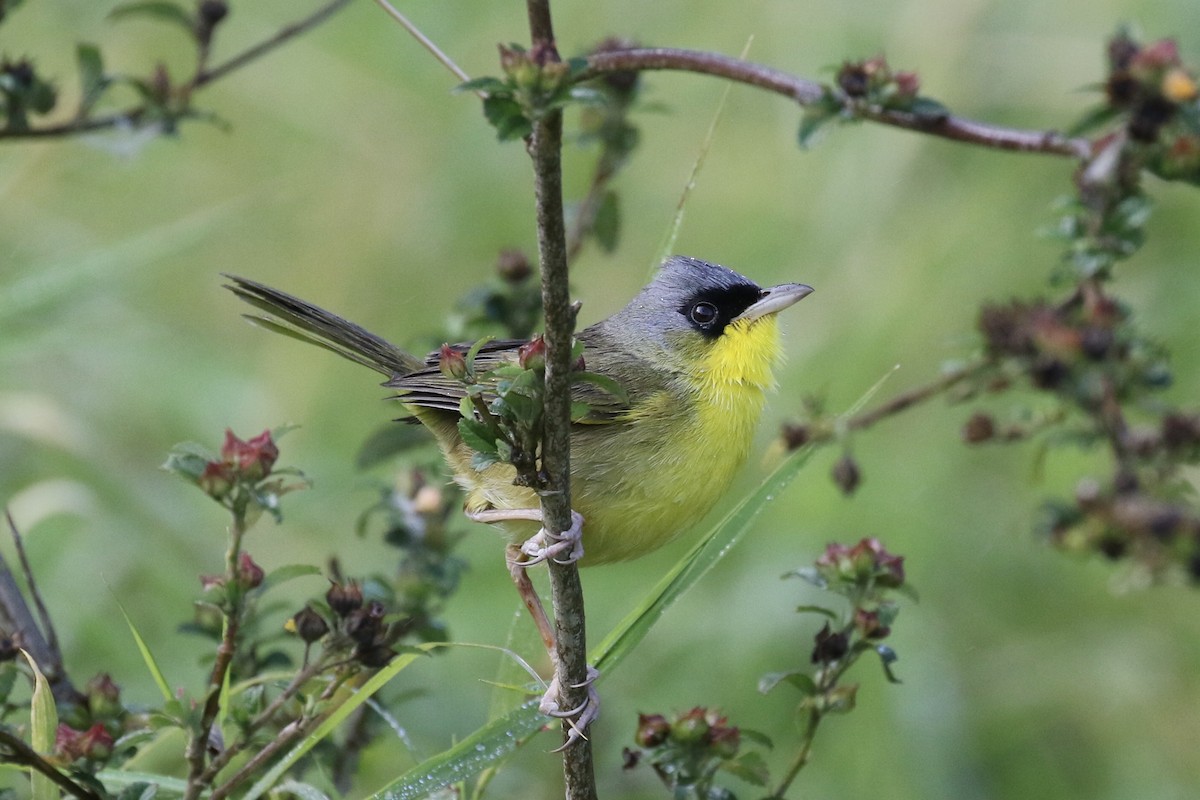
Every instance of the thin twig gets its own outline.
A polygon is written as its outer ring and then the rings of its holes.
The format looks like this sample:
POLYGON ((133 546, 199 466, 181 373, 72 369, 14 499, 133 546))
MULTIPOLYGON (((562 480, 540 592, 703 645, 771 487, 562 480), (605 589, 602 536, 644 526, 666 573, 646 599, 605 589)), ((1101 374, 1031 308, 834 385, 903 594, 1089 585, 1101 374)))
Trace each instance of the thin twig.
POLYGON ((246 530, 244 511, 233 511, 230 531, 230 541, 226 556, 226 588, 227 594, 223 634, 217 649, 213 666, 209 679, 200 721, 189 742, 186 751, 189 772, 184 800, 196 800, 206 785, 204 778, 210 735, 220 710, 221 694, 230 665, 236 652, 245 596, 245 591, 240 585, 238 572, 242 540, 246 530))
MULTIPOLYGON (((790 98, 802 106, 813 104, 826 97, 826 89, 820 83, 769 67, 715 53, 672 48, 638 48, 597 53, 587 57, 588 67, 576 77, 582 81, 610 72, 636 70, 677 70, 711 75, 768 90, 790 98)), ((846 109, 855 116, 883 124, 962 142, 1003 150, 1048 154, 1084 159, 1091 153, 1091 144, 1085 139, 1068 137, 1058 132, 1022 130, 993 125, 951 115, 928 116, 890 109, 852 105, 849 99, 835 93, 846 109)))
POLYGON ((101 796, 91 789, 76 782, 49 763, 26 743, 6 729, 0 727, 0 748, 6 748, 12 752, 3 754, 4 760, 25 765, 47 777, 67 793, 84 800, 101 800, 101 796))
POLYGON ((308 16, 281 28, 272 36, 254 45, 216 66, 199 73, 194 80, 194 87, 198 89, 213 82, 263 56, 296 37, 321 24, 353 0, 332 0, 308 16))
POLYGON ((942 393, 991 365, 989 361, 981 360, 947 372, 930 382, 901 393, 869 411, 863 412, 845 420, 846 430, 862 430, 868 428, 885 418, 900 412, 942 393))
POLYGON ((435 58, 462 82, 467 82, 472 78, 463 70, 443 51, 387 0, 376 0, 378 5, 395 20, 435 58))
MULTIPOLYGON (((537 232, 547 352, 545 374, 546 391, 542 445, 542 470, 546 476, 542 502, 544 526, 553 534, 567 530, 572 522, 570 487, 570 390, 575 312, 569 297, 566 235, 563 213, 561 156, 562 146, 562 110, 554 110, 535 122, 528 146, 534 169, 537 232)), ((588 698, 584 599, 576 563, 558 564, 551 558, 549 568, 556 634, 556 655, 562 708, 581 708, 588 698)), ((591 743, 584 737, 562 750, 567 800, 595 800, 596 794, 591 743)), ((549 0, 526 0, 532 47, 536 59, 557 60, 549 0)), ((564 720, 564 738, 570 733, 571 720, 564 720)))
POLYGON ((882 404, 864 412, 840 417, 831 423, 819 419, 811 425, 806 424, 795 427, 785 425, 784 438, 789 440, 789 447, 797 447, 807 443, 823 444, 836 439, 846 432, 864 430, 887 418, 941 394, 992 366, 992 361, 982 358, 955 369, 948 371, 931 381, 896 395, 882 404))
MULTIPOLYGON (((212 68, 206 69, 207 53, 201 52, 198 56, 198 69, 192 80, 180 87, 180 91, 188 100, 196 92, 269 53, 292 39, 322 23, 353 0, 332 0, 306 17, 283 27, 273 35, 212 68)), ((21 130, 0 129, 0 140, 41 139, 80 134, 135 124, 151 110, 145 104, 116 112, 55 124, 21 130)))

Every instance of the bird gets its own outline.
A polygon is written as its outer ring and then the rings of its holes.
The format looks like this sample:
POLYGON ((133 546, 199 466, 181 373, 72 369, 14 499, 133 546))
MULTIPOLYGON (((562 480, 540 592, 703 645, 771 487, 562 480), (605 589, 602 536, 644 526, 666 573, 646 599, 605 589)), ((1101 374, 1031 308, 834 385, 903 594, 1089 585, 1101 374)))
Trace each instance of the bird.
MULTIPOLYGON (((617 381, 623 391, 610 394, 583 380, 572 386, 572 400, 587 403, 587 413, 572 424, 570 439, 571 493, 574 523, 564 542, 541 531, 537 490, 515 482, 516 468, 503 461, 482 465, 459 431, 465 385, 440 369, 444 348, 421 359, 335 314, 254 280, 228 275, 230 291, 268 316, 246 315, 252 322, 325 348, 386 376, 385 385, 437 442, 454 479, 464 490, 467 517, 497 525, 507 537, 510 571, 535 619, 545 644, 553 653, 553 634, 524 568, 548 557, 587 566, 625 561, 659 548, 688 530, 715 505, 747 458, 780 355, 780 333, 776 315, 814 291, 804 283, 786 283, 765 288, 729 268, 688 256, 667 257, 651 280, 623 309, 577 333, 587 370, 617 381)), ((481 373, 502 364, 515 363, 526 340, 505 339, 477 345, 476 369, 481 373)), ((542 710, 561 717, 552 699, 546 699, 542 710)))

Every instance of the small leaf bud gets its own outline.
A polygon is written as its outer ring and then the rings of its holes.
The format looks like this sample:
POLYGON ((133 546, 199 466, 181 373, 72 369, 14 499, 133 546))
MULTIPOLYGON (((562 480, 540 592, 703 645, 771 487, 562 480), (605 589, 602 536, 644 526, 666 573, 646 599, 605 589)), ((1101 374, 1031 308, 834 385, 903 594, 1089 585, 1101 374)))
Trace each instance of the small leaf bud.
POLYGON ((639 714, 638 725, 635 734, 635 741, 640 747, 647 748, 657 747, 665 742, 671 731, 671 726, 664 716, 657 714, 639 714))
POLYGON ((292 617, 289 628, 300 637, 306 644, 311 644, 319 640, 328 633, 329 627, 325 619, 307 604, 302 610, 292 617))

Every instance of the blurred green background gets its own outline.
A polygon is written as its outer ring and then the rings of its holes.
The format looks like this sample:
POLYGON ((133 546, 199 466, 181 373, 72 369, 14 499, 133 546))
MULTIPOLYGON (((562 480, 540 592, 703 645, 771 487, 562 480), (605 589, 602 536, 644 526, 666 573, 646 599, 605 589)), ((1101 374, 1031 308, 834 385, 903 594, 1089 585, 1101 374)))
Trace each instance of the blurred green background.
MULTIPOLYGON (((316 487, 287 499, 284 524, 257 527, 247 545, 266 568, 340 555, 348 574, 372 571, 395 553, 375 539, 356 539, 352 522, 375 495, 352 461, 362 440, 393 413, 371 373, 242 324, 238 302, 220 287, 222 270, 252 277, 308 297, 400 342, 424 348, 464 290, 486 279, 500 247, 534 245, 529 163, 520 144, 497 144, 472 95, 451 95, 455 80, 373 4, 362 0, 323 27, 204 91, 199 100, 233 126, 185 125, 181 138, 149 141, 118 135, 0 145, 0 495, 18 519, 77 681, 106 669, 135 701, 158 697, 116 609, 123 602, 177 684, 199 690, 203 644, 174 631, 190 614, 199 574, 220 571, 224 518, 211 501, 157 468, 169 447, 182 439, 218 444, 225 425, 246 436, 289 421, 303 426, 284 440, 283 462, 306 470, 316 487)), ((794 796, 830 798, 1192 798, 1200 795, 1200 594, 1183 586, 1145 588, 1128 568, 1061 556, 1030 533, 1038 503, 1102 464, 1094 455, 1055 450, 1039 468, 1036 445, 967 449, 957 431, 971 410, 934 401, 851 441, 866 478, 854 499, 844 499, 827 477, 838 449, 823 450, 742 544, 666 616, 638 653, 603 682, 604 713, 595 730, 602 797, 663 797, 649 769, 621 772, 620 747, 630 744, 637 712, 671 712, 708 704, 777 741, 770 761, 781 770, 798 735, 791 696, 755 692, 760 674, 806 664, 817 621, 792 609, 816 598, 780 573, 813 560, 827 542, 875 535, 906 561, 922 601, 904 608, 894 637, 901 687, 864 661, 858 711, 827 722, 794 796)), ((787 363, 738 494, 754 486, 777 427, 813 392, 843 410, 897 365, 883 395, 929 380, 943 361, 971 353, 979 303, 1042 293, 1059 249, 1034 233, 1053 219, 1050 203, 1069 189, 1070 162, 990 152, 866 125, 836 131, 806 154, 794 142, 800 112, 778 97, 735 87, 685 218, 676 251, 727 264, 765 283, 804 280, 818 292, 785 318, 787 363)), ((1104 42, 1120 22, 1136 22, 1146 39, 1177 35, 1186 61, 1200 61, 1200 5, 1191 0, 756 2, 555 2, 560 49, 574 55, 606 35, 735 54, 753 37, 750 58, 814 78, 842 60, 884 53, 895 67, 917 69, 926 91, 964 115, 1026 127, 1068 126, 1091 101, 1080 89, 1101 80, 1104 42)), ((613 312, 644 283, 723 89, 719 81, 685 74, 648 75, 641 150, 619 181, 624 235, 612 258, 588 249, 572 273, 585 324, 613 312)), ((1200 385, 1195 264, 1200 250, 1200 192, 1152 181, 1157 207, 1146 248, 1120 269, 1115 291, 1131 303, 1145 331, 1171 344, 1177 375, 1167 399, 1193 407, 1200 385)), ((0 28, 0 52, 29 56, 73 98, 75 41, 100 42, 110 68, 145 75, 161 57, 181 75, 193 58, 181 32, 149 22, 106 23, 110 1, 30 1, 0 28)), ((398 681, 421 695, 394 709, 423 755, 438 751, 485 722, 496 656, 462 649, 407 670, 398 681)), ((473 76, 497 72, 495 43, 527 40, 523 5, 479 1, 404 3, 404 11, 473 76)), ((456 639, 503 645, 517 608, 496 537, 481 527, 464 545, 473 567, 447 618, 456 639)), ((688 545, 679 543, 636 563, 585 571, 591 638, 597 642, 688 545)), ((560 769, 545 737, 521 753, 493 784, 492 797, 555 797, 560 769)), ((218 38, 216 59, 234 53, 302 13, 292 1, 236 3, 218 38)), ((367 793, 413 761, 392 741, 370 751, 359 790, 367 793)), ((572 150, 566 160, 569 196, 584 191, 591 154, 572 150)), ((316 577, 296 591, 324 592, 316 577)))

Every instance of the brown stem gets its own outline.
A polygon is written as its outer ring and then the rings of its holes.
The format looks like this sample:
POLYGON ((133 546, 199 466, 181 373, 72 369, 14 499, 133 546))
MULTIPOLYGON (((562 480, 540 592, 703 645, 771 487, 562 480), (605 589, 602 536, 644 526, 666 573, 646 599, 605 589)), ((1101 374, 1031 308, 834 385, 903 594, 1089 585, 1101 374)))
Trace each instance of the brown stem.
POLYGON ((94 791, 76 782, 49 763, 25 742, 4 728, 0 728, 0 754, 5 761, 25 765, 47 777, 67 793, 84 800, 101 800, 100 796, 94 791), (5 748, 10 752, 2 752, 5 748))
MULTIPOLYGON (((889 417, 941 394, 992 365, 990 361, 982 359, 945 373, 934 380, 899 394, 871 409, 842 419, 832 425, 818 425, 806 430, 791 444, 795 446, 807 443, 824 443, 836 438, 843 432, 864 430, 889 417)), ((790 436, 785 430, 785 438, 790 436)))
MULTIPOLYGON (((570 389, 575 312, 569 297, 566 239, 563 211, 561 158, 562 142, 562 113, 556 109, 535 122, 529 144, 534 172, 537 232, 547 350, 545 379, 546 387, 542 449, 542 467, 545 477, 542 505, 544 526, 552 533, 561 533, 572 525, 570 486, 570 389)), ((556 661, 559 674, 561 708, 580 708, 587 699, 586 637, 583 593, 576 563, 560 564, 550 561, 549 568, 556 633, 556 661)), ((567 800, 594 800, 596 793, 591 744, 585 737, 562 750, 567 800)), ((549 0, 526 0, 533 52, 557 61, 549 0)), ((564 721, 564 738, 569 732, 569 721, 564 721)))
MULTIPOLYGON (((677 70, 711 75, 768 90, 787 97, 803 106, 815 103, 826 96, 826 89, 819 83, 766 66, 715 53, 672 48, 639 48, 620 51, 608 51, 587 56, 588 67, 576 77, 582 81, 609 72, 636 70, 677 70)), ((1067 137, 1055 131, 1035 131, 1007 128, 950 115, 933 117, 855 103, 836 90, 832 96, 849 112, 855 116, 895 127, 995 149, 1049 154, 1084 159, 1090 154, 1091 144, 1085 139, 1067 137)))
POLYGON ((846 430, 863 430, 886 418, 916 405, 942 393, 989 366, 989 362, 979 361, 952 371, 948 371, 938 378, 928 383, 900 393, 877 407, 849 418, 846 422, 846 430))
POLYGON ((242 539, 246 530, 244 512, 234 511, 230 531, 230 541, 226 556, 226 589, 228 596, 226 601, 224 630, 209 678, 201 719, 188 744, 186 754, 189 772, 184 800, 197 800, 206 785, 204 780, 207 754, 210 735, 220 709, 221 691, 236 650, 244 601, 244 591, 239 582, 239 559, 242 539))

